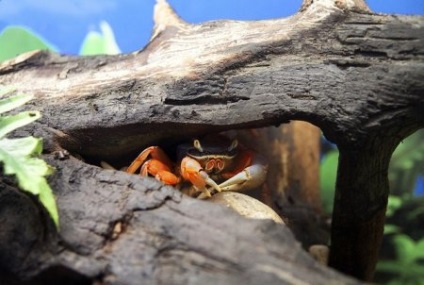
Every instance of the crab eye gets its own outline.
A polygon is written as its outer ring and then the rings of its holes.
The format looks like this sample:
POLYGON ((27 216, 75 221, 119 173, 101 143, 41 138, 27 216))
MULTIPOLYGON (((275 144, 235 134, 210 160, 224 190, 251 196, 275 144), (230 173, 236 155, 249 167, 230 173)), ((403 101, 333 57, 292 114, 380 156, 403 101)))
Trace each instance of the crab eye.
POLYGON ((200 141, 196 139, 197 140, 194 140, 193 144, 196 149, 201 152, 202 152, 204 151, 200 143, 200 141))
POLYGON ((231 151, 235 149, 238 145, 238 140, 236 139, 234 139, 231 144, 229 148, 228 147, 228 151, 231 151))

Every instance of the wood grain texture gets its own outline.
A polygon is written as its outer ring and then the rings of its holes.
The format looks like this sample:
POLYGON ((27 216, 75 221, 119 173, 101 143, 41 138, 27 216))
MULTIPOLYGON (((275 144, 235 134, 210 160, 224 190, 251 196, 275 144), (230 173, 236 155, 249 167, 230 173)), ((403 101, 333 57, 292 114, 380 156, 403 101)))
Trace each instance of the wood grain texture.
MULTIPOLYGON (((63 148, 92 160, 104 159, 112 161, 131 156, 150 144, 172 144, 191 137, 225 130, 279 125, 292 120, 305 120, 319 127, 327 138, 338 145, 341 152, 332 233, 331 265, 347 273, 368 281, 372 276, 383 226, 383 215, 388 195, 387 162, 395 145, 424 124, 424 16, 373 15, 360 0, 318 0, 305 2, 300 12, 288 18, 262 21, 216 21, 195 25, 185 23, 170 11, 166 1, 158 1, 155 17, 157 21, 152 41, 141 50, 132 54, 113 56, 72 57, 46 52, 34 52, 0 64, 0 84, 16 86, 19 92, 31 93, 37 97, 27 108, 41 110, 43 119, 22 131, 16 132, 17 136, 32 134, 44 137, 47 152, 63 148)), ((187 204, 168 201, 168 189, 156 193, 144 190, 138 200, 154 198, 156 211, 143 212, 151 207, 147 205, 131 220, 129 229, 142 231, 133 237, 143 245, 140 251, 157 252, 152 245, 156 239, 144 234, 152 224, 161 244, 163 235, 172 254, 157 255, 158 259, 142 259, 144 271, 138 273, 150 280, 159 280, 158 271, 149 268, 149 262, 162 262, 160 269, 166 273, 175 272, 175 262, 183 257, 190 260, 178 267, 178 273, 191 272, 186 264, 202 264, 204 252, 217 250, 210 243, 201 248, 201 254, 172 246, 175 234, 183 236, 176 227, 190 227, 189 218, 169 222, 170 205, 189 211, 187 204)), ((99 205, 81 195, 79 201, 87 206, 75 212, 60 211, 64 227, 60 232, 66 250, 73 249, 67 258, 67 266, 78 260, 73 266, 74 270, 83 272, 84 262, 91 263, 93 259, 83 257, 102 245, 102 235, 111 224, 107 222, 99 226, 89 220, 99 216, 99 205), (85 237, 86 231, 93 237, 77 247, 69 239, 85 237), (82 216, 88 218, 85 225, 70 223, 82 216)), ((284 274, 268 266, 247 270, 252 261, 230 259, 232 266, 243 270, 234 272, 220 271, 227 283, 243 280, 256 280, 252 275, 261 272, 263 280, 293 283, 292 275, 285 275, 296 269, 287 266, 284 274)), ((72 188, 73 179, 92 192, 109 172, 74 164, 74 178, 59 175, 51 180, 59 197, 61 191, 82 191, 72 188), (84 176, 77 169, 84 169, 84 176)), ((111 256, 101 261, 99 266, 124 269, 136 262, 137 255, 133 250, 120 264, 111 256)), ((197 266, 200 275, 212 277, 206 268, 197 266)), ((149 189, 150 183, 136 177, 131 177, 149 189)), ((126 178, 107 180, 107 184, 118 184, 126 178)), ((88 276, 105 273, 100 270, 83 273, 88 276)), ((60 208, 67 207, 66 199, 59 198, 60 208)), ((196 282, 183 274, 185 283, 196 282)), ((121 190, 103 195, 122 195, 121 190)), ((58 162, 57 167, 65 167, 68 162, 58 162)), ((111 211, 109 218, 122 216, 111 211)), ((212 262, 217 271, 221 268, 216 262, 212 262)), ((279 230, 270 225, 271 232, 279 230)), ((119 284, 112 280, 105 284, 119 284)), ((229 220, 240 222, 232 216, 229 220)))
POLYGON ((270 206, 283 218, 305 249, 314 244, 329 244, 329 230, 324 213, 321 208, 321 201, 319 187, 320 137, 320 129, 308 123, 300 121, 293 121, 288 124, 284 124, 278 127, 270 127, 237 132, 237 137, 242 144, 261 154, 268 161, 268 175, 264 186, 260 189, 248 193, 270 206))
MULTIPOLYGON (((29 251, 25 257, 14 257, 19 263, 15 264, 0 258, 1 267, 43 284, 61 284, 67 280, 83 280, 81 284, 95 280, 102 284, 192 284, 326 284, 330 281, 336 284, 360 284, 318 264, 304 251, 284 224, 278 224, 270 220, 258 220, 244 218, 225 206, 191 198, 168 186, 163 185, 154 179, 142 178, 119 171, 99 169, 72 158, 64 161, 58 160, 52 155, 45 158, 57 169, 50 180, 56 194, 61 220, 61 228, 58 235, 42 237, 40 224, 24 218, 34 210, 26 211, 27 198, 14 205, 3 204, 3 197, 16 195, 15 191, 7 189, 0 194, 1 209, 16 209, 16 204, 23 208, 21 212, 12 216, 19 220, 18 226, 39 232, 35 235, 25 235, 20 238, 26 242, 36 237, 46 241, 35 251, 29 251), (60 269, 68 273, 46 283, 46 272, 60 269)), ((9 252, 7 248, 0 247, 1 256, 9 252)), ((13 226, 4 220, 6 226, 13 226)))

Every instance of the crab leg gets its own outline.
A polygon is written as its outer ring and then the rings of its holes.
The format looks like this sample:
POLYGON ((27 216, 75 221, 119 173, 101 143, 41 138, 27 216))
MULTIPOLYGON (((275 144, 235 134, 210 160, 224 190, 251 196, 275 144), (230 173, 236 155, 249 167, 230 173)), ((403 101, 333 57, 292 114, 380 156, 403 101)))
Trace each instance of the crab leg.
POLYGON ((229 191, 250 190, 255 188, 263 184, 266 178, 267 170, 267 164, 263 158, 257 155, 255 155, 252 160, 252 165, 245 168, 242 171, 223 182, 218 186, 224 191, 229 191))
POLYGON ((151 159, 142 164, 140 175, 144 176, 148 176, 149 174, 153 176, 158 180, 168 185, 175 185, 179 183, 180 181, 179 177, 176 176, 167 165, 160 161, 156 159, 151 159))
POLYGON ((142 151, 126 170, 127 173, 134 174, 141 166, 140 175, 145 176, 152 175, 158 180, 166 184, 171 185, 177 185, 180 181, 179 177, 172 173, 171 169, 173 163, 163 151, 159 147, 155 146, 151 146, 142 151), (152 159, 147 160, 148 156, 152 159))
POLYGON ((170 168, 172 168, 171 167, 173 163, 172 162, 164 152, 162 149, 157 146, 151 146, 142 151, 126 170, 127 173, 134 174, 146 160, 149 156, 149 154, 152 159, 155 159, 161 161, 170 168))
POLYGON ((221 193, 221 189, 214 180, 210 178, 208 174, 204 171, 199 162, 189 157, 185 157, 181 162, 181 174, 185 180, 190 181, 196 189, 202 191, 202 193, 208 197, 212 196, 206 187, 207 185, 212 187, 221 193))

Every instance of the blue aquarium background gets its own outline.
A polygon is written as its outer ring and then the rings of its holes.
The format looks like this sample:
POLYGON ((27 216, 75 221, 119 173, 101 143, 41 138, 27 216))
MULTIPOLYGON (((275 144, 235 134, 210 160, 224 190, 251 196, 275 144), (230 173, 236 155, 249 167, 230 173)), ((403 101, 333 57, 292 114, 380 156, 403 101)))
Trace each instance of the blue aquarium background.
MULTIPOLYGON (((153 25, 152 17, 155 0, 41 0, 0 0, 0 31, 9 25, 23 25, 42 37, 62 53, 69 54, 78 54, 83 40, 89 31, 99 31, 99 24, 103 21, 109 23, 115 35, 116 41, 122 52, 130 52, 140 49, 147 43, 151 33, 153 25)), ((203 0, 169 0, 170 4, 185 21, 195 23, 219 19, 250 20, 255 20, 285 17, 293 14, 300 8, 301 0, 215 0, 211 1, 203 0)), ((366 2, 374 11, 384 13, 419 14, 424 14, 424 0, 370 0, 366 2)))
MULTIPOLYGON (((30 0, 0 0, 0 61, 13 57, 22 52, 33 49, 48 48, 63 54, 82 55, 105 53, 109 54, 133 52, 142 48, 148 43, 153 27, 153 11, 156 0, 46 0, 42 1, 30 0)), ((222 19, 245 20, 258 20, 290 16, 298 11, 302 0, 216 0, 212 1, 202 0, 168 0, 169 3, 184 20, 190 23, 197 23, 222 19)), ((424 195, 424 187, 423 166, 419 162, 424 150, 415 144, 424 144, 423 134, 415 134, 420 139, 414 139, 412 143, 406 140, 406 147, 409 151, 395 153, 396 160, 392 169, 397 169, 390 174, 392 181, 402 180, 392 185, 393 192, 398 193, 404 191, 409 194, 418 195, 424 195)), ((323 194, 324 208, 331 213, 338 155, 334 146, 331 151, 323 154, 321 173, 321 190, 323 194)), ((373 11, 380 13, 417 14, 424 15, 424 0, 367 0, 368 4, 373 11)))

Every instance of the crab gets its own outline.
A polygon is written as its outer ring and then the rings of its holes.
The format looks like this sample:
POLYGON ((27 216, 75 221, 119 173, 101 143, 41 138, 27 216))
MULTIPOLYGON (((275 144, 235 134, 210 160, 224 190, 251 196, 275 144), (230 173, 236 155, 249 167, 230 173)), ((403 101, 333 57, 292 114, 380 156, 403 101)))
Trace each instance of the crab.
POLYGON ((184 143, 177 146, 177 163, 174 163, 164 151, 159 146, 151 146, 143 150, 135 159, 125 172, 133 174, 139 170, 140 175, 145 176, 152 176, 165 184, 177 187, 187 194, 200 198, 207 198, 216 192, 227 191, 241 191, 253 189, 262 185, 265 181, 268 167, 264 158, 253 151, 239 144, 237 139, 230 140, 224 136, 217 135, 207 137, 201 140, 195 138, 192 143, 184 143))

